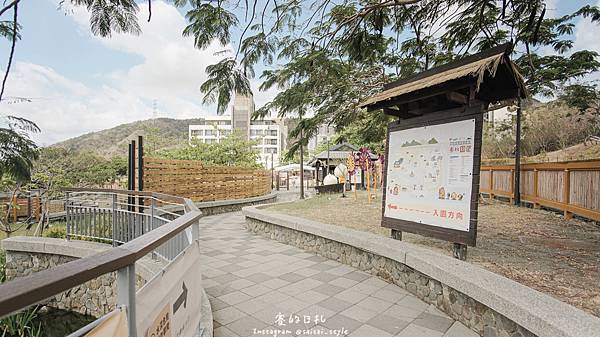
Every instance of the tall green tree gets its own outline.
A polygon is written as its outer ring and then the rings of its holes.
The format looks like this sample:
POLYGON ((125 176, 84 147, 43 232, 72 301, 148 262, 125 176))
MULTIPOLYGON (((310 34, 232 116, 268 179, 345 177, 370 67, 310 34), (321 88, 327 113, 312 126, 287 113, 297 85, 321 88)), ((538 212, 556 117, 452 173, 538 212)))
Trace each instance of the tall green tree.
MULTIPOLYGON (((597 24, 600 20, 600 8, 588 4, 562 16, 548 15, 547 0, 282 0, 226 1, 170 0, 174 5, 186 8, 188 24, 182 34, 194 37, 194 47, 205 49, 214 41, 231 50, 220 53, 222 60, 206 68, 208 79, 201 86, 205 103, 216 103, 218 112, 223 112, 236 92, 244 94, 250 91, 250 80, 259 76, 262 81, 261 90, 277 87, 281 92, 268 104, 257 112, 257 117, 275 109, 280 116, 298 116, 302 112, 306 118, 292 132, 307 140, 314 134, 319 123, 328 123, 340 130, 350 127, 357 133, 349 136, 381 141, 380 125, 386 121, 379 110, 367 113, 356 108, 359 101, 381 90, 384 83, 422 71, 462 56, 507 42, 514 44, 513 58, 525 78, 528 89, 534 95, 553 97, 560 95, 572 103, 582 105, 577 97, 583 93, 589 97, 598 97, 598 92, 593 83, 585 83, 586 75, 597 71, 600 66, 597 53, 589 50, 574 50, 573 35, 576 21, 582 18, 597 24), (242 32, 239 39, 233 40, 235 30, 242 32)), ((68 3, 89 9, 91 31, 100 36, 110 36, 113 32, 140 33, 136 18, 139 8, 135 0, 63 0, 61 4, 68 3)), ((7 76, 18 35, 18 0, 12 0, 0 10, 0 32, 12 40, 7 76)), ((148 20, 151 19, 152 0, 148 0, 148 20)))
POLYGON ((234 131, 226 137, 221 138, 219 142, 209 143, 203 143, 194 138, 191 143, 179 148, 159 151, 153 155, 161 158, 181 160, 196 160, 208 165, 218 165, 248 167, 260 167, 257 163, 258 155, 258 150, 253 147, 258 142, 247 140, 240 132, 234 131))

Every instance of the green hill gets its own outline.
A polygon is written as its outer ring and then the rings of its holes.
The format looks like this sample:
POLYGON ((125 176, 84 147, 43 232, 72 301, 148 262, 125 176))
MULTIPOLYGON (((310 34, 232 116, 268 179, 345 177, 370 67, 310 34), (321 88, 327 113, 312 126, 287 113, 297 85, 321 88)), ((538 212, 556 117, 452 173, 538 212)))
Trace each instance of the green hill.
POLYGON ((128 143, 140 135, 145 136, 144 145, 155 149, 159 149, 175 147, 187 142, 188 134, 188 125, 196 123, 200 121, 199 119, 180 119, 158 118, 156 119, 146 120, 123 124, 117 126, 109 129, 89 133, 57 143, 51 146, 62 147, 70 150, 79 151, 91 151, 105 157, 110 157, 116 155, 126 155, 128 150, 128 143))

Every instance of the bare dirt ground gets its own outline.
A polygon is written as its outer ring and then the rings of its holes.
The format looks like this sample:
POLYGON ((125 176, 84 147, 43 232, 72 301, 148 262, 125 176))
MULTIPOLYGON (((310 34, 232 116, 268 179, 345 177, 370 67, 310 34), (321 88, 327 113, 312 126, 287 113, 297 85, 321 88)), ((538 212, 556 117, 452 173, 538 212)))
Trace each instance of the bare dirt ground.
MULTIPOLYGON (((562 216, 550 211, 513 206, 502 202, 494 201, 480 204, 478 230, 477 247, 469 247, 467 261, 476 264, 575 306, 600 318, 600 227, 597 223, 574 219, 566 220, 562 216)), ((365 192, 359 192, 357 200, 352 197, 342 198, 336 195, 328 196, 319 196, 302 201, 272 206, 268 210, 307 218, 321 222, 348 227, 358 230, 389 236, 390 230, 380 227, 381 213, 381 196, 369 204, 365 192)), ((451 256, 451 243, 407 233, 403 233, 403 240, 428 247, 451 256)))

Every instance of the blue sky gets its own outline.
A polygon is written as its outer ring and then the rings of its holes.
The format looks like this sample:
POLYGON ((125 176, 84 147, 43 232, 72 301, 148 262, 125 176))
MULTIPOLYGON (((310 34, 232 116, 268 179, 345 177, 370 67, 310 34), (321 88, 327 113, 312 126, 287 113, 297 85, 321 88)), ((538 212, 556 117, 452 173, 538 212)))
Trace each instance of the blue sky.
MULTIPOLYGON (((31 103, 0 104, 0 114, 12 114, 32 119, 39 124, 43 132, 34 138, 43 146, 88 132, 112 127, 122 123, 151 118, 153 101, 157 101, 159 117, 189 118, 215 113, 215 107, 202 105, 199 86, 206 78, 205 67, 216 62, 220 57, 213 54, 223 48, 215 44, 204 51, 194 50, 192 40, 181 36, 185 24, 184 11, 158 0, 153 1, 153 16, 150 23, 146 23, 147 7, 145 2, 140 3, 140 22, 143 32, 140 36, 116 35, 109 39, 96 38, 90 33, 87 12, 81 8, 59 8, 57 0, 23 0, 19 9, 23 37, 16 47, 15 62, 7 84, 7 96, 22 96, 34 98, 31 103)), ((583 47, 600 51, 598 26, 585 22, 578 22, 575 34, 576 48, 583 47)), ((557 16, 596 1, 572 0, 548 0, 549 14, 557 16)), ((260 106, 272 98, 277 92, 273 90, 255 95, 256 104, 260 106)), ((0 57, 7 58, 9 43, 3 39, 0 43, 0 57)), ((255 89, 260 82, 257 78, 252 84, 255 89)), ((4 69, 5 60, 0 59, 0 68, 4 69)), ((239 39, 239 32, 234 32, 234 40, 239 39)))

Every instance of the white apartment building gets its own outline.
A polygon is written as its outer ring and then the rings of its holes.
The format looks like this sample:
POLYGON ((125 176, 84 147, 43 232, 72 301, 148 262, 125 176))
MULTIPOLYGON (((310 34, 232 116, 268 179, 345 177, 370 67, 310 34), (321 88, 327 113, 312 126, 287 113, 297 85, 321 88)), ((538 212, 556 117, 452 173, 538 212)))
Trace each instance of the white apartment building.
POLYGON ((270 169, 272 164, 275 167, 279 166, 281 155, 286 146, 285 141, 287 134, 287 129, 281 119, 277 118, 266 118, 259 120, 251 120, 251 117, 254 112, 254 103, 252 97, 236 95, 230 115, 212 116, 202 117, 202 122, 193 125, 189 125, 189 140, 191 144, 192 139, 197 139, 203 143, 209 143, 218 142, 223 138, 228 136, 233 130, 237 130, 246 135, 248 140, 256 141, 258 143, 254 146, 258 151, 259 157, 256 162, 270 169))

